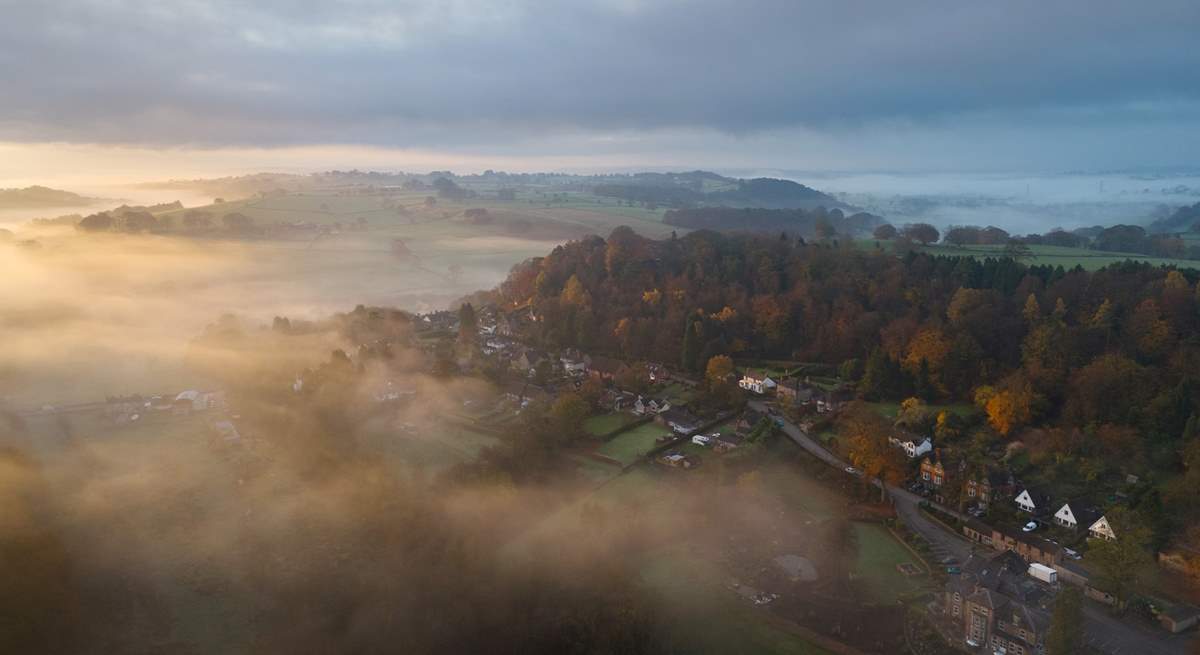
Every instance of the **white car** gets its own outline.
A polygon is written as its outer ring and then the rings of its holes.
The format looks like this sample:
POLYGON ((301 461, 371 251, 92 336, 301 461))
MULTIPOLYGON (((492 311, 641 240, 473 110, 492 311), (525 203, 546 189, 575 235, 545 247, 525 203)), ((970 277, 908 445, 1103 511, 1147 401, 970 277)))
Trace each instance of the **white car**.
POLYGON ((1031 521, 1027 523, 1022 528, 1023 532, 1031 532, 1036 530, 1040 525, 1035 521, 1031 521))
POLYGON ((697 445, 704 446, 708 446, 710 442, 710 437, 702 435, 694 435, 692 438, 692 442, 697 445))
POLYGON ((852 466, 848 466, 844 469, 846 473, 857 476, 861 474, 859 470, 852 466))

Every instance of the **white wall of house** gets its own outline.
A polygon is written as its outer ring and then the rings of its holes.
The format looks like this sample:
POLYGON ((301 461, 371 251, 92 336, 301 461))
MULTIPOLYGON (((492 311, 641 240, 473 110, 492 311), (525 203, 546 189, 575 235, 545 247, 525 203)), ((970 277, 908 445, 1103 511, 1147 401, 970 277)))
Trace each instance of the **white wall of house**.
POLYGON ((1054 515, 1054 520, 1058 525, 1074 529, 1077 525, 1077 521, 1068 503, 1063 505, 1054 515))
POLYGON ((1094 523, 1089 528, 1089 534, 1094 537, 1108 540, 1112 540, 1116 538, 1115 532, 1113 530, 1106 517, 1102 516, 1094 523))
POLYGON ((1031 513, 1036 510, 1036 506, 1028 490, 1023 490, 1017 497, 1015 501, 1019 509, 1031 513))

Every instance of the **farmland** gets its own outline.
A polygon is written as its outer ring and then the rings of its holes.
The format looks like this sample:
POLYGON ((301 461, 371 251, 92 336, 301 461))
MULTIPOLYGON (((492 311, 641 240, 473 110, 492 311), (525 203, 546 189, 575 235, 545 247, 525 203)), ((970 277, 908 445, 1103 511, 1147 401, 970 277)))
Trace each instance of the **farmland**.
MULTIPOLYGON (((1086 270, 1092 271, 1129 260, 1146 262, 1156 266, 1171 266, 1181 268, 1200 268, 1200 262, 1192 260, 1163 258, 1134 253, 1108 252, 1088 249, 1045 245, 1029 245, 1031 256, 1022 260, 1027 265, 1060 266, 1068 270, 1078 266, 1086 270)), ((959 246, 948 244, 936 244, 923 247, 923 251, 937 255, 974 257, 972 258, 1003 257, 1005 246, 999 245, 981 245, 959 246)))

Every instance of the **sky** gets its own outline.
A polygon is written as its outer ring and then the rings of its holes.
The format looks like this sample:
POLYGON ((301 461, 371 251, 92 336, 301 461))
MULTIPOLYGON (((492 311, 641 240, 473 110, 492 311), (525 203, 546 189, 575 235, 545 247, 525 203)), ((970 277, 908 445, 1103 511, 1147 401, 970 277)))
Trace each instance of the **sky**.
POLYGON ((605 170, 678 167, 928 171, 1105 170, 1193 165, 1200 142, 1200 5, 1193 0, 1088 0, 980 2, 861 0, 581 0, 575 1, 229 0, 0 0, 0 179, 20 179, 75 166, 116 175, 213 174, 264 169, 316 170, 341 166, 405 169, 605 170))

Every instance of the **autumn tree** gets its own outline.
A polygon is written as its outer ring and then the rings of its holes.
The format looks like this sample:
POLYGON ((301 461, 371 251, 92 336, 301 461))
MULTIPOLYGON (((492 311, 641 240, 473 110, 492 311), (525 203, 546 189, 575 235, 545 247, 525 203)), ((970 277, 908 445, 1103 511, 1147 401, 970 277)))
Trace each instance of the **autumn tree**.
POLYGON ((874 239, 885 240, 893 239, 897 236, 898 232, 896 228, 889 224, 885 223, 875 228, 873 232, 874 239))
POLYGON ((1056 596, 1050 629, 1045 642, 1046 655, 1076 655, 1084 651, 1084 631, 1082 610, 1083 594, 1078 588, 1067 585, 1056 596))
POLYGON ((568 392, 560 395, 550 408, 549 417, 558 439, 564 442, 570 442, 580 438, 586 434, 583 425, 591 410, 586 400, 578 394, 568 392))
MULTIPOLYGON (((885 420, 869 408, 860 404, 850 409, 844 419, 839 422, 840 441, 850 462, 864 473, 864 481, 879 480, 885 485, 897 485, 904 479, 906 462, 900 450, 891 445, 888 441, 890 429, 885 420)), ((886 490, 881 487, 881 501, 885 496, 886 490)))
POLYGON ((719 355, 713 357, 708 360, 705 371, 705 379, 708 384, 712 386, 727 382, 734 375, 734 365, 732 359, 725 355, 719 355))
POLYGON ((902 233, 904 236, 923 245, 937 242, 940 236, 939 231, 933 226, 927 223, 912 223, 904 226, 902 233))
POLYGON ((1149 549, 1151 531, 1133 511, 1123 507, 1117 507, 1106 512, 1105 517, 1116 535, 1116 539, 1091 539, 1085 558, 1096 573, 1096 586, 1112 594, 1117 600, 1119 607, 1123 607, 1153 562, 1149 549))

